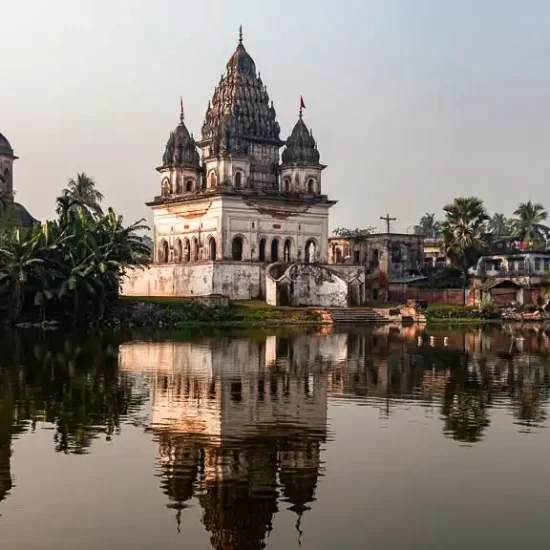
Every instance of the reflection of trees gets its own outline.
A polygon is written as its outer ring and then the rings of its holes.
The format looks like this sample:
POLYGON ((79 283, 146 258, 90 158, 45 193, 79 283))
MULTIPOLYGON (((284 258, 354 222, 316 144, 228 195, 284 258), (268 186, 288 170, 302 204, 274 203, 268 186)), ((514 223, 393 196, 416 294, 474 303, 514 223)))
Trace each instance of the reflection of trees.
POLYGON ((491 382, 485 360, 480 367, 480 374, 468 371, 468 355, 462 354, 462 364, 451 369, 451 373, 443 395, 442 413, 444 420, 444 432, 456 440, 466 442, 475 442, 481 439, 485 429, 490 425, 489 414, 489 409, 491 405, 491 382))
POLYGON ((528 427, 541 426, 548 417, 547 409, 550 395, 550 371, 547 357, 532 357, 527 354, 527 364, 516 370, 512 364, 509 370, 508 383, 508 394, 510 398, 512 411, 519 424, 528 427))
POLYGON ((55 442, 56 450, 68 453, 84 453, 98 435, 104 434, 109 438, 120 429, 120 419, 144 400, 135 395, 131 381, 118 375, 117 358, 117 341, 98 334, 90 334, 69 340, 62 334, 15 333, 3 334, 0 346, 5 351, 0 358, 0 376, 2 381, 0 401, 9 408, 3 412, 4 423, 24 423, 33 427, 39 420, 56 424, 55 442))

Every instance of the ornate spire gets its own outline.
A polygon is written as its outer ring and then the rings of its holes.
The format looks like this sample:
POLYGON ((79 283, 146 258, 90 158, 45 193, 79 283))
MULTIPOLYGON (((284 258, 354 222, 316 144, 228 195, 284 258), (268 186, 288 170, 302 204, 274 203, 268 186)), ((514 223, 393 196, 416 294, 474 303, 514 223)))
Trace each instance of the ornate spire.
POLYGON ((184 121, 184 110, 182 98, 180 96, 180 122, 174 131, 170 133, 162 160, 162 166, 191 166, 195 168, 200 168, 200 156, 198 152, 195 140, 186 127, 184 121))
POLYGON ((256 65, 242 43, 242 29, 239 29, 239 42, 236 49, 226 65, 226 72, 216 87, 206 113, 202 131, 201 146, 210 144, 206 155, 233 154, 247 154, 250 143, 257 143, 281 146, 280 129, 274 108, 270 104, 268 93, 256 70, 256 65))
POLYGON ((239 27, 239 44, 242 44, 243 40, 243 34, 242 23, 239 27))
POLYGON ((307 127, 303 119, 303 109, 305 106, 302 98, 301 98, 299 114, 299 118, 286 142, 285 150, 283 150, 282 157, 283 164, 319 165, 320 157, 316 142, 311 131, 307 127))

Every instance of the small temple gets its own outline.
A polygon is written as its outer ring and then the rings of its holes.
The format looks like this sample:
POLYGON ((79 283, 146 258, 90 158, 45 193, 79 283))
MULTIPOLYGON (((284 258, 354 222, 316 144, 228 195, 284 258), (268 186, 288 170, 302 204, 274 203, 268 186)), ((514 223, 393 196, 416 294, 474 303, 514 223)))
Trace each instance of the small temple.
POLYGON ((129 276, 123 286, 123 294, 159 296, 165 295, 186 296, 224 295, 231 299, 263 299, 272 304, 346 306, 350 300, 355 304, 363 303, 362 267, 328 265, 329 210, 336 203, 323 192, 322 175, 325 168, 313 133, 304 120, 304 102, 301 97, 297 120, 287 139, 282 141, 276 110, 254 61, 244 46, 241 30, 236 48, 232 54, 206 108, 200 137, 197 141, 186 125, 183 106, 181 102, 178 123, 168 136, 161 163, 157 168, 159 175, 158 193, 148 204, 153 213, 154 237, 153 266, 146 273, 140 272, 129 276))
POLYGON ((24 206, 14 200, 15 195, 13 173, 14 163, 18 158, 14 153, 12 146, 6 137, 0 133, 0 221, 6 223, 10 223, 16 226, 28 227, 39 223, 27 210, 24 206))

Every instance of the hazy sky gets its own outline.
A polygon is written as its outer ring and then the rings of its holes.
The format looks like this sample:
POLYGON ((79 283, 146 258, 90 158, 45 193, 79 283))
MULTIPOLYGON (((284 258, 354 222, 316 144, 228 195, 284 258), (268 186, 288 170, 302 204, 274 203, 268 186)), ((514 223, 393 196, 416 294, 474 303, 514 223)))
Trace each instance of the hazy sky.
POLYGON ((326 168, 323 178, 324 191, 339 202, 331 211, 331 227, 380 225, 379 216, 387 212, 399 218, 394 227, 405 232, 425 212, 439 212, 443 204, 462 193, 482 196, 490 210, 511 213, 518 202, 531 199, 550 205, 550 3, 545 0, 363 0, 347 1, 301 0, 270 2, 255 0, 18 0, 2 2, 0 127, 20 157, 15 170, 17 196, 39 220, 53 216, 54 199, 70 177, 83 170, 94 177, 111 205, 130 221, 150 214, 144 203, 160 191, 158 167, 169 133, 178 122, 180 94, 184 98, 187 125, 198 137, 209 98, 237 42, 239 23, 244 27, 244 44, 255 60, 277 111, 283 138, 287 137, 296 119, 300 94, 306 101, 305 122, 312 127, 326 168))

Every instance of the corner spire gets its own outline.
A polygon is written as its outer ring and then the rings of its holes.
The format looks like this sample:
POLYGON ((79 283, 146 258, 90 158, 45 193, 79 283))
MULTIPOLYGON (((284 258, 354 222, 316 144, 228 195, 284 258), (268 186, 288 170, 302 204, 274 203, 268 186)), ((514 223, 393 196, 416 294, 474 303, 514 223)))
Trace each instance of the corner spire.
POLYGON ((184 121, 184 109, 182 97, 180 95, 180 121, 183 125, 184 121))
POLYGON ((303 117, 303 109, 307 108, 306 107, 303 98, 303 96, 300 96, 300 102, 299 115, 299 119, 302 119, 303 117))
POLYGON ((243 38, 242 23, 239 27, 239 44, 242 44, 243 40, 243 38))

